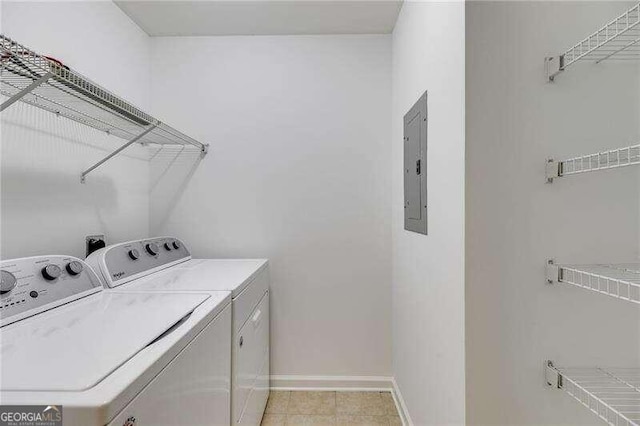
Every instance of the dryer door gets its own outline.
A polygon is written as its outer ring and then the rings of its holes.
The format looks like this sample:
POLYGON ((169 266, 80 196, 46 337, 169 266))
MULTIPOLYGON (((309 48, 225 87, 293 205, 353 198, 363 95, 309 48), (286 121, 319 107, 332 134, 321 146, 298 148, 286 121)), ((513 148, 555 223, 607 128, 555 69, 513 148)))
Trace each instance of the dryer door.
POLYGON ((259 425, 265 408, 269 392, 269 370, 268 366, 269 354, 269 292, 267 291, 244 325, 234 336, 233 358, 234 362, 233 380, 233 419, 235 424, 250 425, 259 425))

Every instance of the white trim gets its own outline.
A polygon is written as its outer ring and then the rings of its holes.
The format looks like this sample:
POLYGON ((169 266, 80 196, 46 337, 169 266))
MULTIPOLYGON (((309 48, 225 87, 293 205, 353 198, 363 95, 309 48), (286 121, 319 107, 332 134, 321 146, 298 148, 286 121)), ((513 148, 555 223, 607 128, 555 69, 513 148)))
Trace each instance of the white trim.
POLYGON ((393 378, 384 376, 311 376, 289 375, 272 375, 270 377, 272 390, 338 391, 348 390, 349 391, 393 391, 393 378))
POLYGON ((410 417, 409 412, 403 398, 399 388, 396 381, 394 377, 391 378, 393 389, 392 393, 396 406, 396 408, 400 416, 402 422, 404 426, 413 426, 414 424, 410 417))

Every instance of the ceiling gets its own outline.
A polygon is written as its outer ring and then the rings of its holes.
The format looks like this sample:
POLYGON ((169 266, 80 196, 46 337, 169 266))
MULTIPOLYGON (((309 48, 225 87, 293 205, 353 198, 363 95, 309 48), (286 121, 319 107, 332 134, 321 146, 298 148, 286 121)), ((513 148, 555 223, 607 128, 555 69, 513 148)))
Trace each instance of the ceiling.
POLYGON ((384 34, 392 32, 402 4, 401 0, 241 0, 207 1, 138 0, 115 0, 116 4, 138 25, 150 36, 209 36, 232 35, 288 35, 311 34, 384 34))

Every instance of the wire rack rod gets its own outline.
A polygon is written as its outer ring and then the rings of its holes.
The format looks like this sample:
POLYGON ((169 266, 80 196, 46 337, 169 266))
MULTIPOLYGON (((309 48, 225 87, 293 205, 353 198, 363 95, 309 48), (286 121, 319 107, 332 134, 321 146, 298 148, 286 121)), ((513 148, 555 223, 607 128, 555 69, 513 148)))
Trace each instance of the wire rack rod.
POLYGON ((553 81, 556 75, 566 70, 574 64, 580 61, 593 61, 597 63, 608 60, 640 60, 640 2, 577 43, 560 55, 546 58, 548 80, 553 81))
POLYGON ((8 98, 0 106, 0 112, 18 100, 129 141, 134 140, 142 144, 194 146, 199 149, 203 156, 207 153, 208 145, 200 142, 151 116, 120 97, 107 90, 66 66, 58 60, 40 55, 0 33, 0 93, 8 98), (153 130, 147 131, 151 125, 153 130))
POLYGON ((578 287, 622 300, 631 302, 636 304, 640 304, 640 263, 606 264, 580 265, 559 265, 550 260, 547 266, 547 282, 551 284, 557 282, 573 285, 578 287))
POLYGON ((584 173, 601 170, 611 169, 640 164, 640 145, 633 145, 625 147, 572 158, 560 161, 556 161, 552 159, 547 159, 546 178, 548 183, 552 183, 555 178, 584 173))
POLYGON ((546 383, 549 387, 562 390, 568 394, 611 426, 640 426, 640 368, 562 368, 555 366, 553 362, 547 361, 545 365, 545 373, 546 383))

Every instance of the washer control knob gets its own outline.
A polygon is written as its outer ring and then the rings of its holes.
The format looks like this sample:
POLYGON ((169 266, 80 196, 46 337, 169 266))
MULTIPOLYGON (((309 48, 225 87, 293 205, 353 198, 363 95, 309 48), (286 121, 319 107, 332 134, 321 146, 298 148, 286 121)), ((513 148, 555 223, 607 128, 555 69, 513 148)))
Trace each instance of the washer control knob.
POLYGON ((51 281, 56 279, 61 276, 62 271, 60 267, 54 264, 50 264, 45 266, 42 270, 42 276, 47 280, 51 281))
POLYGON ((83 270, 83 266, 81 262, 77 261, 71 261, 66 265, 66 269, 68 273, 72 276, 75 276, 80 274, 83 270))
POLYGON ((167 243, 164 244, 164 248, 168 251, 171 251, 172 249, 172 248, 171 244, 167 242, 167 243))
POLYGON ((4 294, 9 292, 16 286, 17 280, 15 276, 11 273, 2 269, 0 276, 0 294, 4 294))
POLYGON ((172 245, 174 249, 178 250, 181 246, 180 242, 176 240, 177 241, 173 241, 172 245))
POLYGON ((133 260, 138 260, 140 256, 140 254, 138 250, 136 249, 130 249, 128 253, 129 257, 133 260))
POLYGON ((157 244, 153 243, 149 243, 145 245, 145 248, 148 254, 154 256, 156 256, 159 252, 159 248, 157 244))

